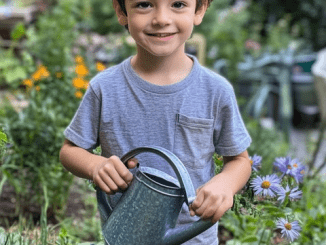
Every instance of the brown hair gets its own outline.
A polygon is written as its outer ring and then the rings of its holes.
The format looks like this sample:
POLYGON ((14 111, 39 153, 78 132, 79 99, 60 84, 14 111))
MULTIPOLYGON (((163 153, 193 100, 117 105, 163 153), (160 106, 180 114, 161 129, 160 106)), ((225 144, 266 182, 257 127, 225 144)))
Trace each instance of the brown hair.
MULTIPOLYGON (((197 11, 202 5, 202 1, 207 1, 207 9, 210 5, 210 3, 214 0, 196 0, 196 7, 195 12, 197 12, 197 11)), ((122 10, 127 17, 127 13, 125 5, 125 0, 117 0, 122 10)), ((128 26, 129 25, 125 25, 125 27, 128 31, 129 33, 128 26)))

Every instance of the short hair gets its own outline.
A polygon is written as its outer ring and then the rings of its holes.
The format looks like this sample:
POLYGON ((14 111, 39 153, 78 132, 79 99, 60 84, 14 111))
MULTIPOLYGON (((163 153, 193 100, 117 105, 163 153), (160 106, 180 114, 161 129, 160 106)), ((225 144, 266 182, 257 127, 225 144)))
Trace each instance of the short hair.
MULTIPOLYGON (((196 7, 195 12, 199 11, 198 10, 202 5, 202 1, 207 1, 207 9, 210 5, 210 3, 214 0, 196 0, 196 7)), ((117 0, 122 10, 127 17, 127 13, 125 5, 125 0, 117 0)), ((125 26, 125 27, 128 31, 129 32, 128 28, 128 24, 126 25, 125 26)))

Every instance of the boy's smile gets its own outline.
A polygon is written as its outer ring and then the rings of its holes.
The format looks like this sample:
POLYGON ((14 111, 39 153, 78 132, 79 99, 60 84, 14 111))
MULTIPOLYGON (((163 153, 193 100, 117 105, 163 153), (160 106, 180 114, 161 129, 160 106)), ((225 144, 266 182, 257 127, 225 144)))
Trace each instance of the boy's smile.
POLYGON ((120 24, 124 25, 128 24, 129 32, 134 39, 137 45, 137 53, 158 56, 169 56, 174 53, 184 53, 184 46, 186 41, 191 35, 194 25, 199 25, 201 22, 205 12, 199 10, 195 14, 196 4, 196 0, 184 0, 180 1, 172 0, 125 0, 127 16, 116 10, 120 24))

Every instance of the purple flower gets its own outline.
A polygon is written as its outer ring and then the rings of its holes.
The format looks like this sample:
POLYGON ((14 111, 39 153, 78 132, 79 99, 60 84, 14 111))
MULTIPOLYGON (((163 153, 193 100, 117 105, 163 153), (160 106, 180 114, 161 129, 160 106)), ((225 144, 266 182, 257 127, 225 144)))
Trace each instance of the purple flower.
POLYGON ((279 202, 280 200, 282 204, 283 203, 287 195, 292 200, 296 199, 300 199, 302 196, 302 191, 298 190, 298 187, 296 187, 291 190, 289 187, 289 185, 287 185, 285 189, 282 187, 279 188, 276 192, 279 197, 278 198, 279 202))
MULTIPOLYGON (((306 167, 304 166, 299 162, 295 163, 294 164, 293 168, 294 168, 292 177, 293 176, 297 183, 299 183, 303 182, 303 175, 304 177, 306 167)), ((294 158, 293 162, 295 160, 294 158)))
POLYGON ((298 233, 301 231, 301 227, 299 226, 298 221, 295 221, 291 223, 286 220, 287 219, 281 218, 277 220, 277 228, 279 228, 281 229, 282 237, 285 235, 287 239, 291 241, 292 242, 296 239, 297 239, 300 234, 298 233))
POLYGON ((250 162, 253 170, 257 172, 258 171, 257 168, 260 167, 261 161, 262 161, 262 157, 255 154, 253 157, 248 157, 250 158, 250 162))
POLYGON ((279 178, 276 174, 271 174, 273 175, 269 175, 262 177, 258 176, 254 179, 251 182, 251 186, 253 189, 255 193, 255 195, 257 195, 262 192, 262 195, 267 196, 275 197, 276 196, 274 192, 275 192, 280 188, 280 184, 281 180, 279 178))
POLYGON ((291 158, 289 157, 283 158, 285 157, 278 157, 280 158, 276 158, 274 163, 273 163, 275 168, 284 174, 290 174, 292 167, 290 166, 291 158))
POLYGON ((291 160, 291 157, 285 157, 287 158, 279 157, 281 158, 276 158, 274 163, 274 167, 278 170, 283 173, 282 177, 286 174, 291 176, 295 179, 297 183, 302 182, 304 173, 305 171, 305 166, 304 166, 296 159, 291 160))

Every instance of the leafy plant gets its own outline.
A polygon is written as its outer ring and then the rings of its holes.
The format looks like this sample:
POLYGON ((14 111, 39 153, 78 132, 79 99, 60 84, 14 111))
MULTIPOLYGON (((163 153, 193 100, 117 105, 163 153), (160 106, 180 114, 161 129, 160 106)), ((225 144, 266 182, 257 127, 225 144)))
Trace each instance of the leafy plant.
POLYGON ((304 167, 296 159, 286 158, 276 158, 274 164, 275 173, 270 172, 269 175, 262 176, 260 170, 263 165, 261 156, 254 155, 251 159, 253 171, 249 180, 241 192, 235 195, 234 200, 234 205, 231 211, 225 214, 221 220, 221 225, 231 231, 234 239, 226 244, 271 244, 271 240, 275 235, 277 230, 281 229, 281 233, 285 233, 287 239, 292 241, 297 238, 301 229, 298 225, 294 214, 293 201, 300 199, 302 192, 299 188, 302 188, 303 173, 304 167))
POLYGON ((25 35, 25 28, 23 23, 18 23, 15 27, 11 33, 11 40, 12 38, 11 44, 8 50, 3 50, 5 49, 0 48, 0 84, 7 85, 13 88, 17 88, 20 84, 20 80, 25 79, 29 70, 32 65, 33 67, 33 62, 31 57, 28 52, 24 51, 21 52, 21 59, 17 58, 14 51, 19 44, 19 40, 25 35))
POLYGON ((116 14, 111 1, 92 0, 91 3, 92 10, 91 8, 91 24, 92 30, 102 35, 105 35, 111 33, 116 33, 126 31, 124 27, 120 25, 116 16, 116 14))
POLYGON ((1 130, 1 127, 0 130, 0 158, 1 160, 5 151, 5 143, 7 143, 7 137, 5 133, 1 130))
POLYGON ((78 34, 78 31, 76 27, 77 21, 75 17, 72 13, 74 13, 76 8, 75 1, 60 0, 56 6, 52 9, 40 16, 35 26, 31 26, 26 32, 27 40, 26 47, 31 54, 39 61, 43 64, 46 65, 50 72, 64 71, 71 66, 72 58, 72 48, 78 34))

